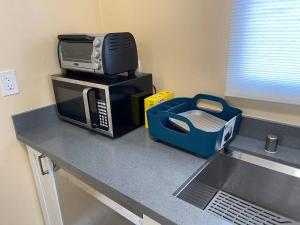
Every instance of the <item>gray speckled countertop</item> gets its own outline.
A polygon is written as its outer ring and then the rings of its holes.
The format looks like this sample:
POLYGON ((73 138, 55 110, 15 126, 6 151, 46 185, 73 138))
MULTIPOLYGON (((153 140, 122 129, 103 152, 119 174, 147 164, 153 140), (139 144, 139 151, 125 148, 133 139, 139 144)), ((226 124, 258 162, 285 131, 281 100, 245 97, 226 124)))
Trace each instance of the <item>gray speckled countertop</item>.
POLYGON ((205 161, 192 155, 157 142, 151 140, 146 129, 142 128, 137 129, 130 133, 117 139, 112 139, 59 120, 55 113, 55 108, 52 106, 20 114, 13 117, 17 138, 21 141, 46 155, 55 161, 58 165, 112 199, 140 216, 145 214, 162 224, 203 225, 228 225, 229 223, 173 196, 174 192, 192 175, 197 171, 205 161))

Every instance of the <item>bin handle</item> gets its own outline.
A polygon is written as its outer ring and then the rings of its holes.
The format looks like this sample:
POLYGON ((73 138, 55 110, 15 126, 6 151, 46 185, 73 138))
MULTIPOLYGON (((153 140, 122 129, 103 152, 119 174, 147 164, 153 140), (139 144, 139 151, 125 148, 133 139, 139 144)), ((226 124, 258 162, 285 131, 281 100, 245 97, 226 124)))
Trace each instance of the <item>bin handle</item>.
MULTIPOLYGON (((192 132, 195 128, 191 121, 185 117, 182 116, 171 112, 167 112, 161 111, 157 113, 159 114, 158 115, 161 119, 162 120, 168 118, 166 119, 173 118, 183 122, 187 124, 189 128, 189 131, 188 131, 184 134, 192 132)), ((171 131, 177 132, 182 134, 182 133, 175 130, 173 130, 171 131)), ((164 126, 163 123, 162 125, 164 126)))
POLYGON ((194 102, 196 107, 199 108, 197 105, 197 102, 202 99, 204 100, 208 100, 220 103, 221 104, 223 108, 222 111, 218 112, 215 113, 222 113, 223 111, 228 109, 231 108, 226 101, 222 98, 215 96, 204 94, 198 94, 194 96, 193 99, 194 102))

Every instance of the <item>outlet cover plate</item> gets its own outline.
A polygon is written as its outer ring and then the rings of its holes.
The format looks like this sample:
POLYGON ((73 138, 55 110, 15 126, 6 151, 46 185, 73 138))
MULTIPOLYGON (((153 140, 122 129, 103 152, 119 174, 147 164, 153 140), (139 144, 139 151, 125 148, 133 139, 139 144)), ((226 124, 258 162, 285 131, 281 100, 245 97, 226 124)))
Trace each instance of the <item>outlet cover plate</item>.
POLYGON ((17 94, 19 93, 19 89, 18 84, 16 78, 16 74, 14 70, 9 70, 7 71, 1 71, 0 74, 1 87, 3 96, 7 96, 17 94))

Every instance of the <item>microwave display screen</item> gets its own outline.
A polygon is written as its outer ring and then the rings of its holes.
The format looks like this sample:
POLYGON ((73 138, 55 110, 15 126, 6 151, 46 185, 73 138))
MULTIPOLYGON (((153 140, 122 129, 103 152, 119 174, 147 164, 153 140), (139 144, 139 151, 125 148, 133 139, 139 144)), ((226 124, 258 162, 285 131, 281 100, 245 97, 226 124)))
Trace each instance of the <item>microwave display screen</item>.
POLYGON ((91 62, 91 57, 93 50, 93 43, 91 42, 85 42, 79 43, 81 42, 68 42, 64 41, 61 43, 61 47, 63 50, 61 52, 63 60, 68 61, 78 62, 89 63, 91 62))

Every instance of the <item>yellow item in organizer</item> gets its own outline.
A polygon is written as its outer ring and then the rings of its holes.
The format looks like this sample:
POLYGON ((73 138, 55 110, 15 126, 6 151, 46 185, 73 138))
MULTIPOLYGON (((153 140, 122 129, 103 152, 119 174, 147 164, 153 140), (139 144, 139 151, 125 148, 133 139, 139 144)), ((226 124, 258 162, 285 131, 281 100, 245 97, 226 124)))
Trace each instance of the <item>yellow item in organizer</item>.
POLYGON ((145 128, 148 128, 148 124, 147 113, 146 115, 147 110, 156 105, 163 102, 171 99, 174 98, 174 93, 170 91, 161 91, 144 99, 145 117, 145 128))

